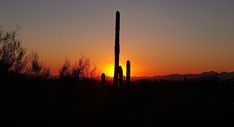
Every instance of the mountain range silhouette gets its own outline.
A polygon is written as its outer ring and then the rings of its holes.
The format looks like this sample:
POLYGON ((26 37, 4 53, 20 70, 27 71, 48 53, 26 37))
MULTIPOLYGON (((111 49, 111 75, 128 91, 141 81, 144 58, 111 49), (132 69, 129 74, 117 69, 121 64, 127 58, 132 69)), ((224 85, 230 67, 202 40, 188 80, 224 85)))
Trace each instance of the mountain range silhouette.
POLYGON ((161 80, 178 81, 183 81, 185 77, 188 80, 192 81, 196 81, 200 80, 216 78, 221 81, 226 81, 230 80, 234 81, 234 72, 220 72, 210 71, 208 72, 204 72, 196 74, 179 74, 177 73, 165 75, 155 76, 132 76, 132 79, 135 80, 161 80))

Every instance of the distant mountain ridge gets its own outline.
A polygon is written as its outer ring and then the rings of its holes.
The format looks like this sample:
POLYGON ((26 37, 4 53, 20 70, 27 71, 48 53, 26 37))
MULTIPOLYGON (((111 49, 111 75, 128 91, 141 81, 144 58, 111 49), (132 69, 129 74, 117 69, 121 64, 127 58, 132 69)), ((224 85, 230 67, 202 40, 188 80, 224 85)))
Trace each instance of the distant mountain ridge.
POLYGON ((223 81, 230 80, 234 81, 234 72, 220 72, 211 71, 207 72, 203 72, 198 74, 176 74, 178 73, 166 75, 160 76, 154 76, 150 77, 144 76, 136 77, 132 77, 132 80, 162 80, 179 81, 190 80, 200 80, 209 79, 207 80, 212 79, 219 80, 223 81))

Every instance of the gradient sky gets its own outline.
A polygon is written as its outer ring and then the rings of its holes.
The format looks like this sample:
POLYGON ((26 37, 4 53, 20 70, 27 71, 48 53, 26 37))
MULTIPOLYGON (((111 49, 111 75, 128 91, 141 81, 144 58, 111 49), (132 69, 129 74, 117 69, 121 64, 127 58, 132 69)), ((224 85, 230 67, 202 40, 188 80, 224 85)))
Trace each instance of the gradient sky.
POLYGON ((133 75, 137 76, 144 75, 148 76, 155 75, 160 75, 172 73, 197 73, 205 71, 234 71, 234 32, 234 0, 0 0, 0 24, 4 29, 9 30, 15 29, 17 24, 21 26, 19 37, 28 51, 37 51, 45 64, 55 67, 60 66, 66 58, 73 60, 77 59, 82 54, 86 57, 91 57, 93 64, 95 64, 100 72, 104 72, 110 75, 114 60, 114 39, 115 17, 115 11, 119 10, 121 14, 121 50, 120 54, 121 64, 125 69, 125 62, 127 59, 131 60, 133 75))

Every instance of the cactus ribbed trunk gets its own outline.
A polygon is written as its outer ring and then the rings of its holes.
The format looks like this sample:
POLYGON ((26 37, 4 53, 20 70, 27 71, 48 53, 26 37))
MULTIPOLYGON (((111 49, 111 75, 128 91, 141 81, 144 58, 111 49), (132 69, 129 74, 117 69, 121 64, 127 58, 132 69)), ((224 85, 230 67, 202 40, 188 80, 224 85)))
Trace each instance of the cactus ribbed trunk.
POLYGON ((123 71, 121 66, 119 66, 118 71, 119 77, 119 81, 118 88, 123 88, 123 71))
POLYGON ((118 72, 119 65, 119 61, 120 47, 119 41, 120 39, 119 40, 120 25, 120 14, 118 10, 116 13, 116 19, 115 34, 115 58, 114 73, 113 86, 116 87, 118 86, 118 74, 119 70, 118 72))
POLYGON ((126 67, 126 85, 128 86, 130 83, 130 62, 131 61, 127 60, 126 67))

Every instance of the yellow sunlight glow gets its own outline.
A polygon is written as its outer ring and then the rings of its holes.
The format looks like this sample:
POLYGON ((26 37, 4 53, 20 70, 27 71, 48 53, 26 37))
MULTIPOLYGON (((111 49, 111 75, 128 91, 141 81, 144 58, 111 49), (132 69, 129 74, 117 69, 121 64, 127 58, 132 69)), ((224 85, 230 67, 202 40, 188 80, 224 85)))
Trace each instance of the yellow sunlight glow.
MULTIPOLYGON (((113 77, 114 75, 114 65, 112 64, 108 64, 102 67, 104 68, 102 69, 106 76, 113 77)), ((124 77, 126 72, 126 67, 124 66, 122 66, 123 72, 124 77)))
POLYGON ((105 65, 103 68, 103 72, 104 72, 106 76, 113 77, 114 75, 114 65, 112 64, 107 64, 109 65, 105 65))

